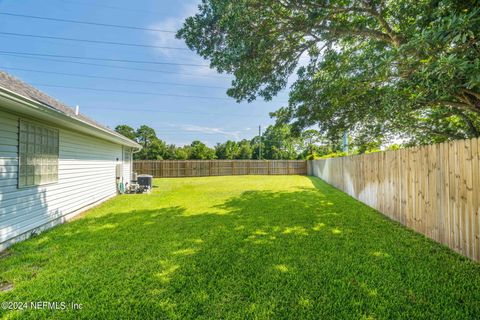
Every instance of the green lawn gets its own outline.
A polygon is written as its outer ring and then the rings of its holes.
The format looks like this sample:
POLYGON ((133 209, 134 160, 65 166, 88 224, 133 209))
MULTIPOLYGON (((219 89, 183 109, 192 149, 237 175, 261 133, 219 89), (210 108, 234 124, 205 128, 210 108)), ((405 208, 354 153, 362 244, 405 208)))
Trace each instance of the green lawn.
POLYGON ((0 259, 0 281, 13 283, 14 289, 0 294, 0 301, 51 301, 82 303, 82 310, 27 310, 22 312, 0 311, 5 318, 49 318, 154 319, 248 319, 399 319, 478 319, 480 312, 480 265, 458 255, 448 249, 385 218, 380 214, 315 178, 299 176, 236 176, 155 180, 156 187, 151 195, 128 195, 120 196, 90 211, 81 218, 14 246, 9 251, 11 255, 0 259))

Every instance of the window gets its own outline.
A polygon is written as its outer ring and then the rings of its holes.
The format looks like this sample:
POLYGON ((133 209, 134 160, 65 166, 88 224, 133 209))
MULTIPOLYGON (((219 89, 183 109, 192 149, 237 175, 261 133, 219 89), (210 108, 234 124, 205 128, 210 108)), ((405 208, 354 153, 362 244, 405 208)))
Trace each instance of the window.
POLYGON ((125 149, 124 152, 124 163, 129 167, 130 167, 131 155, 131 151, 129 149, 125 149))
POLYGON ((39 124, 24 120, 20 120, 19 125, 19 160, 18 183, 19 188, 39 185, 51 183, 58 181, 59 136, 58 130, 39 124))

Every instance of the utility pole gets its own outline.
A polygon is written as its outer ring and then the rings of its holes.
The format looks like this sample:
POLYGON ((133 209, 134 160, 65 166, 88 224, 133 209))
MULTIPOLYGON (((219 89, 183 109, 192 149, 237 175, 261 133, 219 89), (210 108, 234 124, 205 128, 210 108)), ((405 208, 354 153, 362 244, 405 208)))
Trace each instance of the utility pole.
POLYGON ((347 131, 345 131, 343 137, 343 152, 347 153, 348 155, 349 150, 348 139, 348 135, 347 131))
POLYGON ((261 146, 262 142, 261 127, 261 125, 259 125, 259 154, 258 159, 261 160, 262 152, 261 146))

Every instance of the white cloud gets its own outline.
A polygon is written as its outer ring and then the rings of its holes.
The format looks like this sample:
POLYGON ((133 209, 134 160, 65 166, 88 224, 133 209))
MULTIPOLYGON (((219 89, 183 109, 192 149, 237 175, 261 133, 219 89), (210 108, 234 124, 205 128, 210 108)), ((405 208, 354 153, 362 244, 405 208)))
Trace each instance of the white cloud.
MULTIPOLYGON (((164 58, 167 58, 176 62, 192 64, 197 64, 206 65, 206 67, 198 66, 179 66, 180 72, 187 73, 194 75, 214 77, 218 77, 219 75, 215 70, 208 67, 209 63, 194 52, 189 50, 175 50, 160 48, 155 48, 154 51, 164 58)), ((192 2, 183 5, 182 13, 176 17, 169 17, 151 25, 149 28, 167 30, 178 30, 182 27, 183 23, 187 17, 192 16, 198 11, 198 2, 192 2)), ((169 47, 187 48, 183 40, 177 39, 174 33, 170 33, 147 31, 152 38, 152 44, 156 46, 169 47)), ((223 83, 225 78, 220 78, 223 83)))
MULTIPOLYGON (((165 32, 148 31, 152 38, 153 45, 157 46, 170 47, 187 48, 183 41, 180 40, 175 37, 175 33, 165 32)), ((176 18, 167 18, 150 26, 148 28, 163 30, 170 30, 177 31, 181 26, 180 20, 176 18)), ((175 50, 159 48, 154 48, 155 51, 163 56, 171 58, 174 57, 178 57, 178 55, 185 55, 189 52, 181 50, 175 50)))
POLYGON ((209 127, 193 125, 181 125, 179 128, 182 130, 192 132, 197 132, 205 134, 219 134, 232 137, 236 139, 239 139, 239 135, 241 134, 241 131, 228 131, 222 128, 213 127, 209 127))

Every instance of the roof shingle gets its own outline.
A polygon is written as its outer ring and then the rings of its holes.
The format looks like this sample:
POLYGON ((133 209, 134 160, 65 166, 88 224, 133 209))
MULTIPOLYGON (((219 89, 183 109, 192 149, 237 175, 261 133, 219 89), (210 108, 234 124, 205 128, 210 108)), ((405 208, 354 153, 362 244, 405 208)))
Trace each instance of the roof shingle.
POLYGON ((109 128, 80 113, 77 116, 74 109, 51 97, 32 86, 16 78, 5 72, 0 71, 0 86, 17 94, 38 102, 47 108, 53 109, 73 118, 77 119, 94 127, 98 127, 106 130, 113 135, 123 138, 125 138, 124 136, 109 128))

